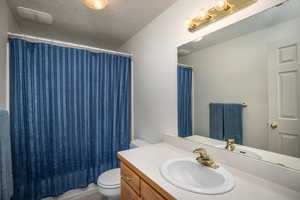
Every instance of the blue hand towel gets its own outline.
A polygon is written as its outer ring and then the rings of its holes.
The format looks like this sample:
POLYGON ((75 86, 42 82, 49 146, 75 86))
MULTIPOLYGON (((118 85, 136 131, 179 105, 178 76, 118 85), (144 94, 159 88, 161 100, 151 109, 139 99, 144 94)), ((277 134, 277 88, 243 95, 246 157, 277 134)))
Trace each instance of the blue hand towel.
POLYGON ((242 116, 243 108, 241 104, 224 104, 224 139, 235 139, 235 142, 242 145, 243 143, 243 125, 242 120, 243 122, 242 116))
POLYGON ((224 140, 224 126, 223 122, 224 108, 224 104, 216 103, 210 103, 209 107, 210 119, 210 138, 221 140, 224 140))
POLYGON ((3 110, 0 109, 0 199, 3 200, 9 200, 11 197, 13 193, 13 186, 12 173, 11 152, 11 142, 10 137, 9 120, 9 116, 7 111, 3 110))

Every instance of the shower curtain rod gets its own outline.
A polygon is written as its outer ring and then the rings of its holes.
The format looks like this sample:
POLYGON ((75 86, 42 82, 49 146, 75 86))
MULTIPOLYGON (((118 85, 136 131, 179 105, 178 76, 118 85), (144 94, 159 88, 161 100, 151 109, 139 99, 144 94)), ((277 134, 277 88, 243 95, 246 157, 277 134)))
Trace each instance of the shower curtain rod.
POLYGON ((60 46, 77 48, 94 51, 99 52, 107 53, 124 56, 128 57, 132 57, 133 55, 131 54, 109 50, 83 45, 67 42, 55 40, 44 38, 32 36, 30 35, 20 34, 8 32, 8 35, 14 38, 18 38, 30 41, 31 42, 42 42, 55 45, 60 45, 60 46))
POLYGON ((185 64, 177 63, 179 65, 185 68, 193 68, 193 66, 190 66, 185 64))

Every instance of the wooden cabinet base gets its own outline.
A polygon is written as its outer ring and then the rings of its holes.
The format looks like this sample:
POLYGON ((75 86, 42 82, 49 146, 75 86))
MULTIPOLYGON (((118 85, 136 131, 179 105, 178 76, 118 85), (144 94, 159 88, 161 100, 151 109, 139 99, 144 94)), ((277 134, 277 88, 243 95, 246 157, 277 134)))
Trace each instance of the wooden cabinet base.
POLYGON ((121 176, 124 182, 126 182, 139 196, 140 192, 140 177, 132 170, 128 167, 122 162, 121 163, 121 176))
POLYGON ((120 159, 121 163, 121 200, 175 200, 175 198, 150 179, 150 178, 146 176, 140 171, 135 167, 128 162, 128 161, 118 154, 118 158, 120 159))
POLYGON ((132 188, 121 178, 121 200, 140 200, 139 196, 138 196, 132 188))
POLYGON ((158 192, 153 189, 153 188, 143 181, 141 181, 141 198, 144 200, 165 200, 165 198, 161 196, 158 192))

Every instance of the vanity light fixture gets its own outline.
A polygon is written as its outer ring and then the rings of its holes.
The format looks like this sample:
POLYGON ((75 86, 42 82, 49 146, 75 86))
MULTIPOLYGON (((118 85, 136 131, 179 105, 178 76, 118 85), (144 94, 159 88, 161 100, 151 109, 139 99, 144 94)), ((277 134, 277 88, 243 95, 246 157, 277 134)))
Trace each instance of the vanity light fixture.
POLYGON ((105 8, 108 4, 108 0, 83 0, 86 6, 90 8, 91 9, 96 10, 100 10, 105 8))
POLYGON ((192 21, 192 20, 188 18, 188 19, 185 20, 185 25, 187 28, 191 25, 192 21))
POLYGON ((215 8, 216 10, 221 11, 225 10, 230 9, 230 7, 228 3, 228 0, 214 0, 216 1, 215 4, 215 8))
POLYGON ((206 20, 210 18, 210 16, 208 14, 208 10, 204 8, 202 8, 199 10, 199 14, 198 19, 201 20, 206 20))
POLYGON ((211 24, 237 12, 243 9, 256 3, 259 0, 214 0, 216 5, 208 10, 204 8, 200 9, 198 16, 197 16, 190 21, 187 25, 190 32, 194 32, 211 24))

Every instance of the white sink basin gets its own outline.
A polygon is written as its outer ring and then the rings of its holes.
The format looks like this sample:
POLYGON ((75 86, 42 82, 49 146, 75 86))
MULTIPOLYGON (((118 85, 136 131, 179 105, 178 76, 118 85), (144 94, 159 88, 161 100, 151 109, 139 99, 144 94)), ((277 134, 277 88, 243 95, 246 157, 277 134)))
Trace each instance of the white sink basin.
POLYGON ((164 178, 169 182, 175 186, 188 191, 196 193, 209 194, 219 194, 228 192, 234 188, 234 180, 232 176, 228 171, 221 167, 217 169, 213 169, 202 165, 197 162, 194 158, 183 158, 177 159, 169 160, 163 163, 161 167, 161 173, 164 178))
MULTIPOLYGON (((235 150, 232 152, 235 152, 246 156, 252 158, 258 159, 262 159, 262 157, 256 153, 249 150, 244 149, 237 146, 236 146, 235 150)), ((221 148, 224 149, 226 145, 218 145, 217 148, 221 148)))

